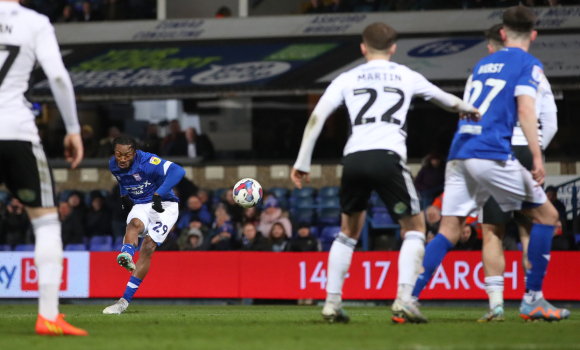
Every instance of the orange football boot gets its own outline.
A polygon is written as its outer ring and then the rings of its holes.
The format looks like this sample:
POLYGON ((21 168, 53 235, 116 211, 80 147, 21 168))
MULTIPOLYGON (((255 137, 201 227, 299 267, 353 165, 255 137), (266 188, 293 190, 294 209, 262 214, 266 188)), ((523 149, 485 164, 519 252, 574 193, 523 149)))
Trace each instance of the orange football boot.
POLYGON ((36 333, 39 335, 57 336, 68 335, 83 336, 87 336, 88 334, 85 330, 75 327, 71 325, 64 320, 65 316, 64 314, 58 314, 56 321, 50 321, 46 319, 39 314, 36 325, 36 333))

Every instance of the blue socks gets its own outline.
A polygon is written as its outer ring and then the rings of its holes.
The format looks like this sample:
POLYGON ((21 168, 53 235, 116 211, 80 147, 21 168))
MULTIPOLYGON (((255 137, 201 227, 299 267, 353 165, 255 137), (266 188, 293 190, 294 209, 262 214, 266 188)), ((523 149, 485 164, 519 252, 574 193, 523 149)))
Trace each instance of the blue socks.
POLYGON ((412 295, 417 298, 418 298, 421 292, 426 286, 438 267, 440 265, 448 251, 450 251, 454 246, 446 237, 439 233, 434 238, 426 247, 423 263, 424 272, 418 277, 412 295))
POLYGON ((121 250, 121 252, 125 252, 131 255, 131 257, 133 257, 135 253, 135 247, 131 244, 124 244, 121 250))
POLYGON ((122 298, 126 300, 130 303, 139 286, 142 281, 142 280, 137 278, 133 276, 131 276, 126 288, 125 292, 122 298))
POLYGON ((531 231, 528 252, 528 259, 531 264, 531 269, 527 271, 526 288, 527 291, 541 291, 544 277, 546 273, 547 268, 550 257, 552 239, 555 226, 539 224, 534 224, 531 231))

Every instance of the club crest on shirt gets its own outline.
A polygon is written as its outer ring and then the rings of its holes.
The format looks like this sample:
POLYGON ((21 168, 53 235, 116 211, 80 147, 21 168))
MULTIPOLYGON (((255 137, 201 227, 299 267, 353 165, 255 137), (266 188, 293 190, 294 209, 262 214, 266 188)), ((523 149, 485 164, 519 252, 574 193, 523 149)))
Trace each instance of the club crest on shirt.
POLYGON ((142 179, 138 173, 137 174, 133 174, 133 178, 134 177, 136 181, 141 181, 142 179))
POLYGON ((151 157, 150 159, 150 163, 154 165, 156 165, 160 164, 161 160, 159 158, 155 157, 151 157))

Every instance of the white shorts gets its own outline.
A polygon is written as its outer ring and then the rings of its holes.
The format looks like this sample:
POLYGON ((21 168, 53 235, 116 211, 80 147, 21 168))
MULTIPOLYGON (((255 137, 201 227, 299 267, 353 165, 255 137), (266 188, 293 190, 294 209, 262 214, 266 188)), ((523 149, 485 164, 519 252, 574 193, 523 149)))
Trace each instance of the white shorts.
POLYGON ((466 217, 473 213, 484 205, 492 195, 503 211, 510 211, 536 207, 545 203, 547 199, 544 191, 532 177, 531 173, 522 166, 517 159, 505 161, 500 161, 481 159, 449 160, 446 168, 444 197, 441 215, 466 217))
POLYGON ((143 222, 145 228, 143 232, 139 237, 141 238, 149 235, 159 246, 163 243, 171 229, 178 219, 179 213, 178 203, 174 202, 162 202, 162 206, 165 210, 162 214, 152 209, 152 203, 142 204, 135 204, 132 209, 127 218, 127 225, 134 217, 143 222))

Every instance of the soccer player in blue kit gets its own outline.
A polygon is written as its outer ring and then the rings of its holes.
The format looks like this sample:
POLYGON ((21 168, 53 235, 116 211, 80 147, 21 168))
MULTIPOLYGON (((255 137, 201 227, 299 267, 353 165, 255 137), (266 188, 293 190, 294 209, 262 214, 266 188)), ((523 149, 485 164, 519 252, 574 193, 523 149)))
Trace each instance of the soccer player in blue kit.
POLYGON ((492 195, 503 211, 516 210, 533 221, 528 251, 528 257, 531 268, 527 270, 526 291, 520 307, 520 316, 526 320, 559 320, 568 318, 570 311, 553 306, 543 298, 542 287, 550 256, 552 237, 558 214, 540 186, 544 180, 545 174, 542 155, 538 140, 535 101, 539 84, 544 77, 542 63, 526 51, 537 35, 533 28, 536 17, 530 9, 517 5, 506 10, 503 15, 503 27, 501 35, 506 47, 482 59, 474 68, 469 102, 479 109, 482 118, 478 121, 461 120, 452 143, 446 170, 445 193, 439 234, 427 245, 423 265, 424 271, 418 278, 412 295, 417 298, 443 260, 446 253, 454 247, 458 240, 467 216, 484 205, 492 195), (531 173, 524 168, 514 156, 511 145, 513 130, 519 120, 533 157, 533 169, 531 173))
POLYGON ((179 217, 178 199, 173 192, 172 188, 179 183, 185 174, 183 168, 169 161, 163 160, 153 154, 137 150, 136 142, 133 138, 126 136, 120 136, 113 141, 115 156, 110 160, 109 167, 111 172, 119 182, 123 209, 128 212, 126 232, 122 249, 117 258, 118 264, 132 273, 123 296, 117 303, 104 309, 103 314, 120 314, 126 310, 133 296, 149 270, 151 258, 157 246, 162 244, 179 217), (144 237, 140 252, 139 259, 135 265, 133 258, 139 237, 144 237))

